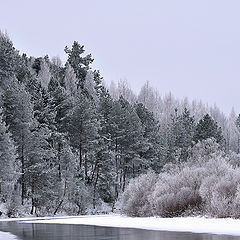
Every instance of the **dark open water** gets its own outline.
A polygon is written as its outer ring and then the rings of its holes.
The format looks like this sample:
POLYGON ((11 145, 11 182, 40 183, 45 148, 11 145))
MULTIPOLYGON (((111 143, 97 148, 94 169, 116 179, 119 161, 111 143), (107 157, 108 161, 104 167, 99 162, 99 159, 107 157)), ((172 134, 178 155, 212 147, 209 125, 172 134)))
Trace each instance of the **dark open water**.
POLYGON ((117 228, 109 227, 92 226, 84 225, 50 224, 29 224, 17 222, 0 222, 0 231, 9 232, 14 235, 20 240, 106 240, 172 240, 236 240, 240 240, 240 237, 236 237, 224 235, 205 234, 191 233, 170 232, 162 231, 153 231, 138 229, 117 228))

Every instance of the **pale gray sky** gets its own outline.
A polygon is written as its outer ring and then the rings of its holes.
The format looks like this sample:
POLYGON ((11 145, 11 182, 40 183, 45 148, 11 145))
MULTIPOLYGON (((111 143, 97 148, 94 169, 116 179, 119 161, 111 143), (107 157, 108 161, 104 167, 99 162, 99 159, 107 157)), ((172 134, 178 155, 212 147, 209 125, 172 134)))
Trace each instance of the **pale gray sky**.
POLYGON ((75 39, 84 45, 87 53, 91 52, 95 60, 94 67, 99 69, 107 82, 112 80, 117 81, 121 78, 127 78, 134 90, 138 91, 143 83, 147 80, 163 94, 171 91, 175 96, 180 98, 186 96, 192 99, 196 98, 212 104, 216 103, 225 113, 229 113, 233 105, 238 114, 240 110, 240 13, 240 0, 234 0, 113 0, 43 0, 39 1, 27 0, 0 0, 1 13, 0 18, 0 29, 7 31, 17 48, 28 55, 41 56, 47 53, 51 56, 59 55, 64 61, 66 57, 63 50, 65 45, 70 46, 75 39))

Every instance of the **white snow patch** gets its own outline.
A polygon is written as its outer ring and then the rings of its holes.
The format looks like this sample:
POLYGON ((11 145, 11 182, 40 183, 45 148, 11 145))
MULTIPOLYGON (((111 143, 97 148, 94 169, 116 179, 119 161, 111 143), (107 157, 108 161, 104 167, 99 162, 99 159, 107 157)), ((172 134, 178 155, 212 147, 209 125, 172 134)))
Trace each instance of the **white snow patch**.
POLYGON ((153 217, 145 218, 141 217, 137 218, 128 217, 119 215, 100 215, 90 216, 86 216, 76 217, 69 217, 55 218, 40 220, 37 219, 29 221, 28 219, 24 219, 26 223, 40 223, 71 224, 79 224, 101 226, 112 227, 133 228, 137 228, 151 230, 173 231, 182 232, 208 233, 217 234, 222 234, 240 236, 240 220, 234 219, 210 219, 202 217, 190 217, 168 218, 153 217))
POLYGON ((5 232, 1 232, 0 230, 0 239, 5 240, 16 240, 17 238, 13 235, 9 233, 5 232))

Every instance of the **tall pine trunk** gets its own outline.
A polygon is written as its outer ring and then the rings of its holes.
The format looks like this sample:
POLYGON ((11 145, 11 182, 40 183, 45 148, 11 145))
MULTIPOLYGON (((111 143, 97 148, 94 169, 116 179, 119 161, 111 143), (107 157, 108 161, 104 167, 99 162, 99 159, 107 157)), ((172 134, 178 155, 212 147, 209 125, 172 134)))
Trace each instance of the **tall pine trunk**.
POLYGON ((82 145, 80 141, 79 146, 79 165, 81 171, 82 165, 82 145))
POLYGON ((65 180, 64 185, 64 190, 63 195, 61 200, 57 206, 53 214, 54 215, 56 215, 57 211, 59 210, 63 203, 64 199, 66 195, 67 185, 67 180, 65 180))
POLYGON ((34 212, 35 203, 34 198, 34 181, 32 178, 32 205, 30 214, 32 215, 34 212))
POLYGON ((86 152, 84 160, 84 169, 85 175, 85 179, 88 183, 88 157, 86 152))
POLYGON ((58 172, 59 180, 61 180, 61 166, 60 161, 61 163, 61 145, 62 144, 58 143, 58 172))
POLYGON ((123 185, 122 190, 124 193, 126 182, 126 178, 127 168, 125 165, 123 172, 123 185))
POLYGON ((24 172, 25 165, 24 156, 24 137, 23 128, 22 131, 21 146, 21 175, 22 173, 21 179, 21 183, 22 191, 21 195, 22 205, 24 204, 25 192, 25 182, 23 181, 25 181, 24 177, 25 179, 24 172))
POLYGON ((114 190, 114 198, 112 206, 112 212, 114 211, 115 203, 117 200, 119 193, 118 189, 119 187, 119 176, 118 161, 118 143, 117 138, 116 136, 115 143, 115 175, 114 190))
POLYGON ((99 169, 97 166, 96 178, 94 184, 93 200, 93 207, 95 210, 96 206, 96 189, 99 176, 99 169))

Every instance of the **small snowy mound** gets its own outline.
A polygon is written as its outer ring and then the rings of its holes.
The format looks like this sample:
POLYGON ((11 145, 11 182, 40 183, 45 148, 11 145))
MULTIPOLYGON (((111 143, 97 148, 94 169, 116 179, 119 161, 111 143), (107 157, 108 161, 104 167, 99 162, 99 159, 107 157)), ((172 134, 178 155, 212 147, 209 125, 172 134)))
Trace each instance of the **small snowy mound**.
POLYGON ((9 233, 5 232, 1 232, 0 230, 0 239, 7 240, 16 240, 17 238, 13 235, 9 233))

